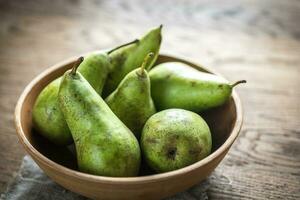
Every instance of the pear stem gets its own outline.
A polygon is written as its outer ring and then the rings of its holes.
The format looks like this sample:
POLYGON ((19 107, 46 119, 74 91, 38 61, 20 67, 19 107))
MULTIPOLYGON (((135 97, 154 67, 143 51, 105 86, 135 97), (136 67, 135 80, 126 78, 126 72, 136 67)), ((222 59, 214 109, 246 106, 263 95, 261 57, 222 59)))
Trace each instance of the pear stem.
MULTIPOLYGON (((154 65, 149 65, 146 69, 146 71, 150 71, 150 68, 151 70, 154 65)), ((154 55, 154 54, 153 53, 153 55, 154 55)))
POLYGON ((84 58, 85 57, 80 56, 82 57, 79 57, 73 65, 72 69, 70 73, 71 74, 73 75, 76 74, 77 69, 82 62, 83 62, 84 58))
POLYGON ((147 65, 149 60, 154 54, 155 53, 152 52, 148 53, 144 59, 144 60, 140 68, 140 73, 138 74, 143 75, 144 75, 144 71, 146 67, 146 65, 147 65))
POLYGON ((241 80, 239 81, 238 81, 230 85, 232 88, 236 86, 237 85, 248 82, 245 80, 241 80))
POLYGON ((116 47, 112 49, 107 52, 108 55, 115 51, 116 50, 117 50, 125 46, 126 46, 139 42, 139 41, 140 40, 136 39, 132 41, 121 45, 116 47))

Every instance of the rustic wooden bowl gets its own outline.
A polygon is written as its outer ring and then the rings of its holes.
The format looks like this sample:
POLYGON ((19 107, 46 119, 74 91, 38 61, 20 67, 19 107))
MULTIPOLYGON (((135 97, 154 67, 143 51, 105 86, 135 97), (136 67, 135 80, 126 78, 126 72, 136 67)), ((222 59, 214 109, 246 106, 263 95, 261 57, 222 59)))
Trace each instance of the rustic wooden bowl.
MULTIPOLYGON (((58 147, 50 143, 32 130, 32 118, 31 113, 36 97, 47 84, 56 78, 62 75, 65 71, 71 67, 76 58, 72 58, 57 64, 43 72, 30 82, 21 95, 16 106, 15 113, 15 124, 18 136, 20 140, 27 152, 47 175, 56 182, 66 188, 72 191, 93 199, 158 199, 173 195, 186 189, 205 179, 216 167, 224 157, 238 135, 242 124, 242 112, 241 103, 239 98, 235 91, 233 91, 232 97, 225 105, 201 114, 206 120, 211 128, 213 139, 213 152, 203 160, 181 169, 165 173, 157 174, 152 174, 146 171, 141 176, 124 178, 107 177, 92 175, 80 172, 76 170, 76 160, 74 155, 70 152, 68 148, 58 147)), ((174 56, 160 55, 157 62, 160 63, 170 61, 180 61, 188 64, 200 70, 215 73, 210 70, 192 62, 174 56)))

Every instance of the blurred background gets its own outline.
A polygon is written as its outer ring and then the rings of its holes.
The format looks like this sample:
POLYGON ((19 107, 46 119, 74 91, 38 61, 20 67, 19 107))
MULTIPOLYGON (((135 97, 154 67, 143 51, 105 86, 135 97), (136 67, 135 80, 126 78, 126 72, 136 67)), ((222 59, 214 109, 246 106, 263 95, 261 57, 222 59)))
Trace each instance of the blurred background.
POLYGON ((11 1, 0 0, 0 192, 4 192, 7 185, 17 171, 25 152, 18 141, 13 124, 13 112, 18 97, 26 85, 37 75, 50 66, 69 57, 90 51, 108 48, 127 42, 139 37, 150 28, 163 24, 163 41, 160 51, 184 56, 218 71, 231 81, 246 79, 248 83, 237 89, 243 102, 245 122, 240 136, 222 163, 208 179, 210 183, 209 197, 217 199, 295 199, 300 198, 300 96, 300 23, 300 2, 296 0, 283 1, 279 0, 201 0, 197 1, 187 0, 154 0, 150 1, 128 0, 124 1, 118 0, 103 1, 97 0, 86 1, 80 0, 61 1, 57 0, 49 1, 45 0, 11 1))

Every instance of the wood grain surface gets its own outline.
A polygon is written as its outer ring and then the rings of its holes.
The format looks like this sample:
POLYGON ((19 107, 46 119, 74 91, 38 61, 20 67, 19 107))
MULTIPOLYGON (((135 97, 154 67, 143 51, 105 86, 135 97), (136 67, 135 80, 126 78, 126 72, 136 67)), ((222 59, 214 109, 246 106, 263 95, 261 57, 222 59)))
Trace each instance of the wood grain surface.
MULTIPOLYGON (((20 161, 25 153, 17 138, 13 124, 13 114, 15 103, 22 90, 31 79, 51 65, 68 57, 89 51, 112 47, 140 36, 149 28, 164 23, 162 51, 170 53, 180 54, 219 71, 230 80, 247 79, 247 84, 237 88, 243 102, 245 122, 240 136, 224 160, 208 179, 210 183, 209 195, 210 199, 300 199, 300 77, 300 3, 296 0, 285 1, 275 0, 229 0, 222 1, 214 0, 189 1, 185 0, 167 0, 139 1, 135 0, 87 1, 74 0, 66 1, 33 1, 0 1, 0 192, 3 192, 19 167, 20 161)), ((196 193, 191 199, 197 199, 196 193)))

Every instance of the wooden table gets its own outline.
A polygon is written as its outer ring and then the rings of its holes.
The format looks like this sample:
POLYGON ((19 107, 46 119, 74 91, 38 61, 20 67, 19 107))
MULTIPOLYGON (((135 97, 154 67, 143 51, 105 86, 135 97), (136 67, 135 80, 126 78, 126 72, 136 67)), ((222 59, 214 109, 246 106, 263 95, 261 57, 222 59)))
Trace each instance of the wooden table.
POLYGON ((13 113, 15 104, 19 95, 27 83, 49 66, 61 60, 87 51, 112 47, 140 36, 149 28, 164 23, 162 51, 187 56, 205 65, 215 68, 230 80, 247 79, 249 83, 237 89, 242 99, 245 113, 245 121, 240 136, 224 160, 209 178, 210 185, 209 196, 213 199, 300 199, 300 66, 300 1, 260 0, 246 1, 239 0, 227 1, 193 1, 167 0, 139 1, 135 0, 89 1, 72 0, 68 1, 19 1, 0 1, 0 192, 4 191, 8 183, 16 172, 25 153, 16 136, 13 121, 13 113))

